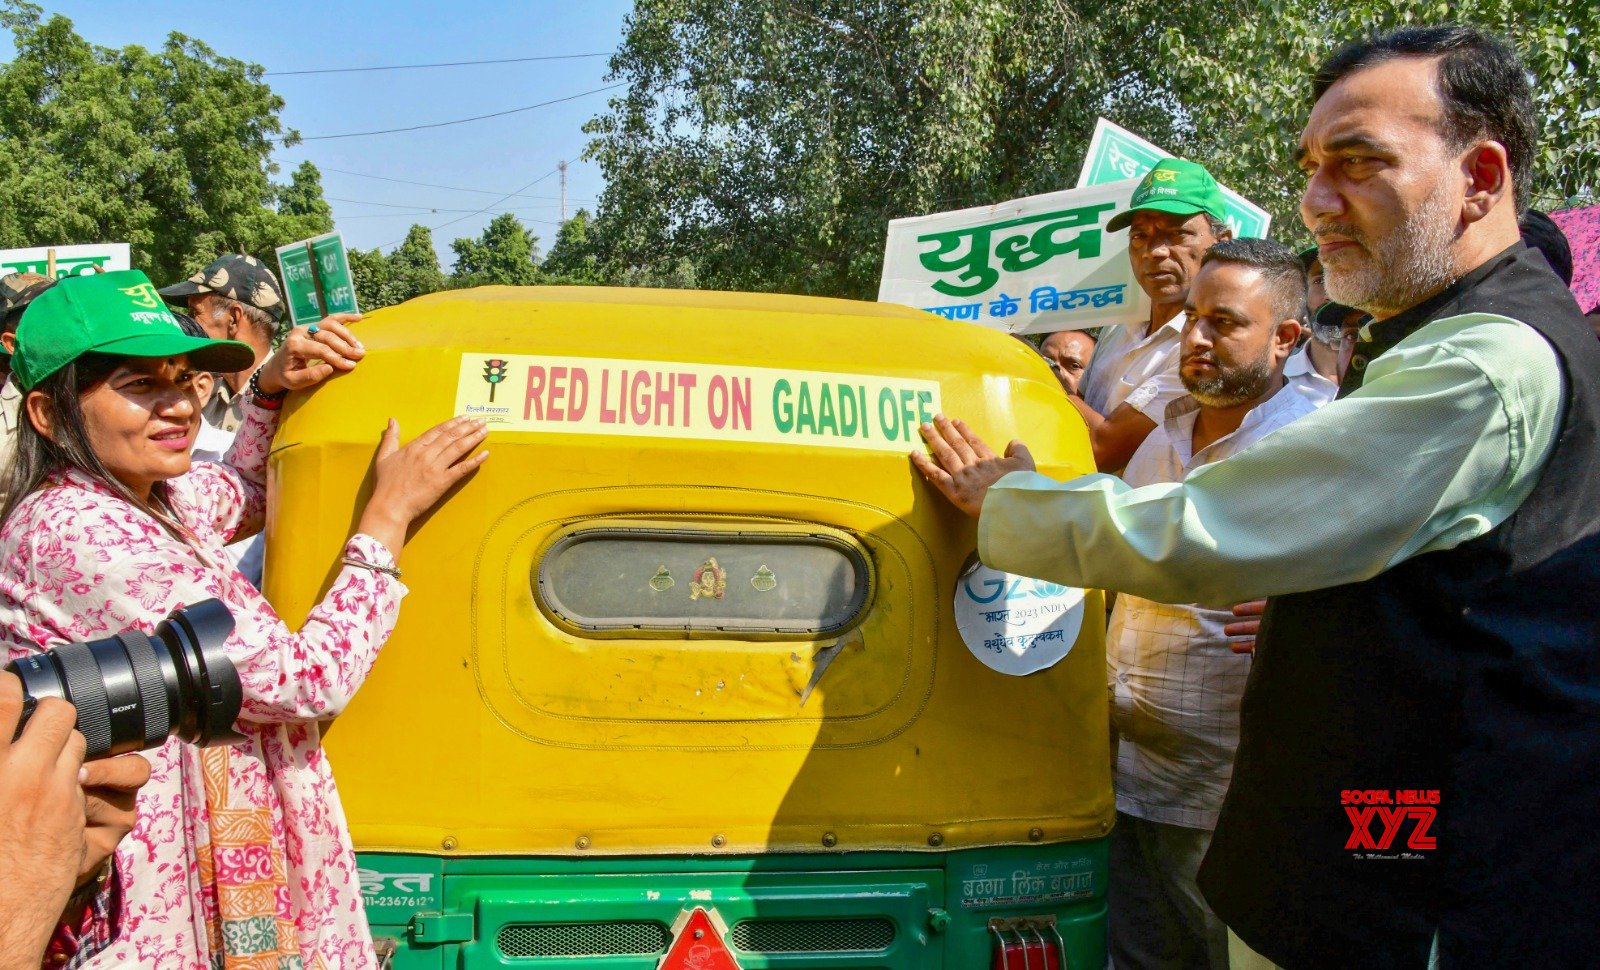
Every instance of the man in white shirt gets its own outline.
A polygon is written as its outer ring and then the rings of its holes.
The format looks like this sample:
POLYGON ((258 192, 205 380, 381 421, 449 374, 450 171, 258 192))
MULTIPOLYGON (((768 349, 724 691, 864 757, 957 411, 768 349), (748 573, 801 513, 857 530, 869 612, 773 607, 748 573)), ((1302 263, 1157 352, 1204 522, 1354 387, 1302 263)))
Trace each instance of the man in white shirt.
POLYGON ((1203 166, 1181 159, 1163 159, 1148 173, 1132 197, 1130 208, 1107 223, 1108 232, 1129 228, 1128 255, 1135 277, 1151 301, 1150 317, 1145 324, 1108 327, 1101 335, 1093 357, 1080 383, 1082 398, 1072 398, 1087 424, 1098 469, 1112 472, 1123 467, 1139 444, 1160 422, 1167 404, 1185 393, 1176 373, 1185 299, 1203 254, 1215 243, 1232 235, 1223 220, 1224 204, 1219 186, 1203 166))
MULTIPOLYGON (((1195 881, 1228 783, 1239 730, 1239 706, 1251 658, 1233 652, 1224 629, 1232 614, 1191 604, 1169 605, 1126 594, 1118 597, 1106 640, 1116 758, 1117 824, 1112 834, 1109 893, 1111 954, 1118 970, 1179 970, 1227 967, 1227 929, 1203 900, 1195 881)), ((1298 256, 1282 244, 1256 238, 1221 242, 1205 254, 1187 299, 1178 373, 1186 393, 1168 404, 1161 424, 1144 439, 1122 475, 1132 487, 1180 481, 1193 469, 1236 453, 1319 406, 1290 386, 1283 371, 1307 316, 1305 278, 1298 256)))

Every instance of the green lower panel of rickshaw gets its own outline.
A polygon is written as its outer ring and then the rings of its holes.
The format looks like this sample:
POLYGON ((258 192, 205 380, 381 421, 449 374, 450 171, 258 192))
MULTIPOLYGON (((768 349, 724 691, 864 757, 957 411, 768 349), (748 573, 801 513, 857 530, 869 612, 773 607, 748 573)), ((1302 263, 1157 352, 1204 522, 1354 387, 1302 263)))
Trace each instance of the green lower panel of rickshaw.
POLYGON ((1008 846, 939 853, 866 853, 745 857, 463 858, 376 852, 359 854, 368 915, 381 951, 393 951, 392 970, 540 970, 557 966, 579 970, 653 970, 668 951, 679 915, 703 907, 725 927, 729 949, 743 970, 954 968, 988 970, 998 941, 990 920, 1034 916, 1033 926, 1053 924, 1070 970, 1100 970, 1105 964, 1107 849, 1105 840, 1050 845, 1008 846))

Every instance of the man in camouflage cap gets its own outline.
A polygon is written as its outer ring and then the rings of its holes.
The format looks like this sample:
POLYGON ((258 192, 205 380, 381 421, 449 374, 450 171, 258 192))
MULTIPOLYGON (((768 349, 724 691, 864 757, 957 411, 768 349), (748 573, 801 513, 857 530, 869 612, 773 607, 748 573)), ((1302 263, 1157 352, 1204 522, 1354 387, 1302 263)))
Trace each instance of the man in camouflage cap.
POLYGON ((211 426, 232 434, 242 421, 241 393, 256 368, 260 366, 271 352, 273 339, 286 306, 278 279, 265 264, 252 256, 233 254, 218 258, 186 280, 160 289, 159 293, 170 302, 184 307, 212 339, 238 340, 249 344, 256 353, 252 367, 236 374, 222 375, 215 394, 202 416, 211 426))
POLYGON ((15 273, 0 278, 0 378, 5 384, 0 390, 0 503, 4 502, 9 486, 9 466, 14 452, 23 392, 10 377, 10 356, 14 348, 15 332, 23 312, 32 299, 55 284, 53 279, 37 273, 15 273))
MULTIPOLYGON (((225 453, 243 419, 244 391, 253 373, 269 357, 286 305, 279 283, 274 273, 261 261, 249 255, 231 254, 220 257, 186 280, 157 291, 169 302, 183 306, 210 338, 237 340, 248 344, 255 353, 250 368, 236 373, 218 375, 213 394, 200 413, 214 449, 225 453)), ((263 563, 261 536, 257 535, 227 547, 227 553, 239 570, 259 587, 261 583, 263 563)))

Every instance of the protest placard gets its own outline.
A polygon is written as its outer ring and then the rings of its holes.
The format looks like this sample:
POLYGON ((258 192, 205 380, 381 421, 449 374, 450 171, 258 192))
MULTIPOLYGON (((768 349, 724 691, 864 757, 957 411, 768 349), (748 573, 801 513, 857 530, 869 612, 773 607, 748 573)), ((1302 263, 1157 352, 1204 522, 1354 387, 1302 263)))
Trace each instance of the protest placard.
POLYGON ((27 272, 50 275, 52 258, 54 263, 53 272, 57 279, 94 272, 126 270, 131 268, 129 243, 99 243, 22 248, 0 250, 0 276, 27 272))
POLYGON ((1137 179, 1045 194, 997 204, 889 222, 879 300, 913 306, 953 319, 970 321, 1018 335, 1145 320, 1149 313, 1148 299, 1135 280, 1127 256, 1127 232, 1107 233, 1103 226, 1113 215, 1127 208, 1137 179))
MULTIPOLYGON (((1098 119, 1077 184, 1079 188, 1142 177, 1163 159, 1174 155, 1103 118, 1098 119)), ((1226 204, 1225 219, 1237 237, 1266 238, 1272 218, 1266 211, 1225 186, 1220 186, 1226 204)))
POLYGON ((331 313, 359 313, 346 250, 341 234, 337 231, 278 247, 276 251, 283 285, 293 325, 312 323, 331 313))

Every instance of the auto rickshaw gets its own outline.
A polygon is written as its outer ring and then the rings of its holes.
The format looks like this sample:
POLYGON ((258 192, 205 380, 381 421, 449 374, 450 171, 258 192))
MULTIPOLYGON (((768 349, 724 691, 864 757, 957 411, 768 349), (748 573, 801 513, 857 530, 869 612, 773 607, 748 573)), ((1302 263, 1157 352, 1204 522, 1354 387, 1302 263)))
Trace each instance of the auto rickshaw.
POLYGON ((379 432, 393 415, 407 438, 455 413, 488 419, 490 460, 417 529, 401 560, 408 592, 397 628, 360 693, 324 734, 359 857, 366 906, 380 952, 397 970, 507 968, 1098 968, 1104 963, 1107 837, 1112 821, 1102 595, 985 571, 975 560, 976 527, 919 478, 907 458, 934 412, 959 415, 990 442, 1025 435, 1043 471, 1061 478, 1094 470, 1085 429, 1042 358, 1011 336, 904 307, 819 298, 614 288, 492 287, 435 294, 372 313, 358 325, 368 355, 356 371, 287 406, 270 461, 267 593, 285 615, 305 615, 334 577, 299 565, 332 563, 355 523, 379 432))

